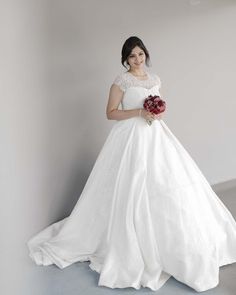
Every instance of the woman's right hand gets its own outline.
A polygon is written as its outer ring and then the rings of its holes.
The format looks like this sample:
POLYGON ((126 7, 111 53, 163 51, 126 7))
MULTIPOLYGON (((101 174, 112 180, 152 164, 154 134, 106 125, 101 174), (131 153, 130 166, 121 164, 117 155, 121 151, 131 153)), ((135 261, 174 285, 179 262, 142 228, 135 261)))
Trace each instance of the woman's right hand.
POLYGON ((140 114, 144 119, 149 120, 155 120, 155 114, 152 113, 144 109, 141 109, 141 114, 140 114))

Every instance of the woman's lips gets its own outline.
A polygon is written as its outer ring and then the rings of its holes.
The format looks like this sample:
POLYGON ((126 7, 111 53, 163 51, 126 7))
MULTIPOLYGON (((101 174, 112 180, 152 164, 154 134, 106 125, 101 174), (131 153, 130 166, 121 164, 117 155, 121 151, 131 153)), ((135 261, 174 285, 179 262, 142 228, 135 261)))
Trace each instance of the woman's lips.
POLYGON ((142 62, 138 63, 135 63, 135 65, 140 65, 142 62))

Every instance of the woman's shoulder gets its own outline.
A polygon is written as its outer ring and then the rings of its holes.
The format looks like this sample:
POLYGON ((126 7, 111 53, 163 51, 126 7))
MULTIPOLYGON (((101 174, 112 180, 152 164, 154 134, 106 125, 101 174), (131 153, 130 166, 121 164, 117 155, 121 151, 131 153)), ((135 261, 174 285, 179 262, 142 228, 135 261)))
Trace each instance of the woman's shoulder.
POLYGON ((154 79, 160 80, 160 79, 159 75, 155 72, 153 71, 149 71, 149 75, 154 79))
POLYGON ((151 77, 155 82, 156 83, 160 86, 158 87, 161 87, 161 80, 159 76, 156 72, 151 71, 150 73, 149 71, 149 74, 151 77))
POLYGON ((124 71, 126 72, 119 72, 115 77, 114 81, 119 80, 125 80, 128 76, 128 72, 124 71))
POLYGON ((128 77, 127 72, 119 72, 115 77, 113 80, 113 84, 114 84, 118 85, 121 89, 123 91, 127 90, 126 89, 127 83, 127 79, 128 77))

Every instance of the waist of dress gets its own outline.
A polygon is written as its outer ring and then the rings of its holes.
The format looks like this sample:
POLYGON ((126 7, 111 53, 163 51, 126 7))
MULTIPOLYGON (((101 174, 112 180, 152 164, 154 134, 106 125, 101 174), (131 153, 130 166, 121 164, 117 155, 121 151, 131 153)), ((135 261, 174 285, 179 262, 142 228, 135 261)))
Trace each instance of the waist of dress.
POLYGON ((120 120, 116 120, 116 124, 115 122, 116 125, 136 124, 150 127, 154 124, 158 124, 160 120, 158 119, 153 120, 151 125, 150 125, 148 123, 143 117, 139 116, 134 116, 136 117, 133 117, 125 119, 120 120))

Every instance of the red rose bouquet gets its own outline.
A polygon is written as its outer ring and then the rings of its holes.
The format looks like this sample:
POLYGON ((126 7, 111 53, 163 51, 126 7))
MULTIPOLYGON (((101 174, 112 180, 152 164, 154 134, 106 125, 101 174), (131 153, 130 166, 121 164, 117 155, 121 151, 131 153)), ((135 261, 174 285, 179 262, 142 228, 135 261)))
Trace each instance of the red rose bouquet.
MULTIPOLYGON (((166 102, 159 97, 160 96, 154 95, 155 96, 150 95, 146 98, 145 99, 143 105, 144 109, 154 114, 158 114, 164 112, 166 107, 166 102)), ((153 124, 152 123, 152 120, 146 120, 149 125, 153 124)))

